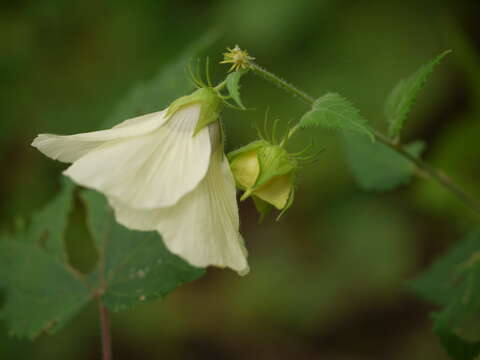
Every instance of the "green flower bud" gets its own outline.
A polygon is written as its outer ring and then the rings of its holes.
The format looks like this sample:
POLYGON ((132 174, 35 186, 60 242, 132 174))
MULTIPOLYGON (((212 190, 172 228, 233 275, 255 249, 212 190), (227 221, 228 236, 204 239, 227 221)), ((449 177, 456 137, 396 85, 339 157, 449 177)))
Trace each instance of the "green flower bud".
POLYGON ((294 191, 294 183, 295 173, 298 165, 296 160, 289 155, 284 148, 278 145, 273 145, 266 141, 260 140, 247 145, 229 154, 229 158, 232 171, 236 181, 237 185, 244 193, 241 198, 241 201, 251 196, 254 200, 257 208, 263 217, 272 207, 282 211, 280 216, 288 209, 293 201, 294 191))

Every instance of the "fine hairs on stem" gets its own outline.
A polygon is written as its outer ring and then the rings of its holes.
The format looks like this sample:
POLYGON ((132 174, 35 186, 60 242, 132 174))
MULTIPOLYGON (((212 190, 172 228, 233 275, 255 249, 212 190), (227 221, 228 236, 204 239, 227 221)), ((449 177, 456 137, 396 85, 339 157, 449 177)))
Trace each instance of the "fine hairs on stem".
MULTIPOLYGON (((388 147, 423 171, 431 180, 435 181, 447 190, 468 207, 478 213, 480 213, 480 202, 467 193, 446 174, 434 168, 419 158, 413 156, 403 149, 402 145, 397 141, 393 141, 376 130, 372 129, 376 141, 381 143, 388 147)), ((254 73, 272 83, 278 87, 284 90, 295 98, 300 100, 301 102, 313 105, 315 101, 313 97, 255 63, 249 60, 248 68, 254 73)), ((288 136, 291 137, 298 129, 298 124, 293 127, 288 136)))

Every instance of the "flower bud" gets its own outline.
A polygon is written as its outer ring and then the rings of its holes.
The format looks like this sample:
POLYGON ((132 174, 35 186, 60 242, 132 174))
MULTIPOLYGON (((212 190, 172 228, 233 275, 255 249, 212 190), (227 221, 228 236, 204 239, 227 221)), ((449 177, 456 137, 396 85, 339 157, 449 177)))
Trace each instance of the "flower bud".
POLYGON ((231 166, 237 185, 244 193, 241 198, 242 201, 250 196, 254 199, 257 209, 263 216, 270 210, 272 206, 281 211, 281 215, 286 211, 293 201, 294 191, 294 179, 297 166, 297 161, 290 156, 280 145, 273 145, 266 141, 260 140, 247 145, 229 154, 229 158, 231 166))
POLYGON ((256 58, 250 56, 246 50, 242 50, 237 44, 233 49, 227 48, 227 52, 224 55, 224 60, 219 63, 224 64, 232 64, 231 69, 230 67, 229 72, 233 70, 241 70, 248 69, 250 62, 256 58))

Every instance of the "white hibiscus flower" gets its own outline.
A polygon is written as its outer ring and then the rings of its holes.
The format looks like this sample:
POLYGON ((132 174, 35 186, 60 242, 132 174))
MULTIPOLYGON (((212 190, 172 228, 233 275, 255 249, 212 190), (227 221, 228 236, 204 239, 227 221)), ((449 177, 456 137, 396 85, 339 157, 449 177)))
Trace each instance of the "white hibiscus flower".
POLYGON ((192 94, 178 99, 165 110, 127 120, 108 130, 65 136, 41 134, 31 144, 49 157, 72 164, 63 173, 80 185, 97 190, 106 195, 115 213, 118 222, 131 229, 145 231, 155 230, 159 232, 169 250, 196 266, 203 267, 211 265, 231 268, 242 274, 248 273, 247 254, 239 230, 239 221, 235 190, 235 182, 223 150, 218 118, 221 103, 216 93, 211 88, 201 88, 192 94))

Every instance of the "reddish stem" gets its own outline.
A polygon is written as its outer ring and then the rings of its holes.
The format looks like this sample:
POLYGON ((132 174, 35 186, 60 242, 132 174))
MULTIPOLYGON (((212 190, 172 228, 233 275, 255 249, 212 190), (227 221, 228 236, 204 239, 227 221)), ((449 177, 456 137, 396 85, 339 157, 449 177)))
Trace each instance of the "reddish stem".
POLYGON ((102 303, 100 299, 98 299, 98 304, 100 319, 101 331, 103 360, 112 360, 112 356, 111 339, 110 315, 108 310, 102 303))

